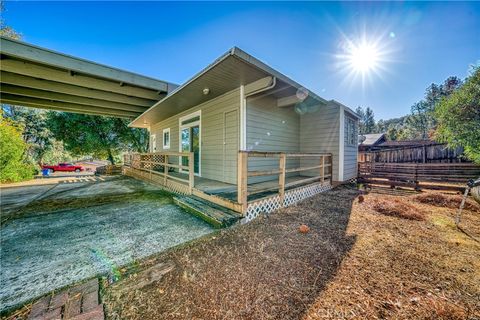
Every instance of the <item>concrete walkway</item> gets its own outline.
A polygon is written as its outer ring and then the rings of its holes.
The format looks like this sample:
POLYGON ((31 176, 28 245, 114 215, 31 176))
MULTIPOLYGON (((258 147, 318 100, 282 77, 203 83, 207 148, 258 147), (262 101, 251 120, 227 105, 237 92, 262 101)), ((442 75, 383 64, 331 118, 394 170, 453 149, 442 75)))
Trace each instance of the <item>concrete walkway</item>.
MULTIPOLYGON (((13 307, 57 289, 99 274, 108 274, 114 278, 121 266, 209 233, 214 230, 211 226, 199 219, 190 215, 172 203, 171 196, 160 191, 155 187, 140 181, 125 177, 120 177, 106 181, 87 183, 60 184, 53 189, 32 191, 34 187, 10 189, 7 196, 2 192, 2 211, 4 203, 3 199, 20 199, 23 204, 30 201, 27 207, 15 209, 23 215, 13 217, 2 224, 0 236, 2 247, 0 267, 0 304, 3 310, 13 307), (40 192, 44 192, 40 197, 32 201, 40 192), (28 208, 28 215, 23 212, 28 208)), ((14 200, 8 207, 12 208, 14 200)))

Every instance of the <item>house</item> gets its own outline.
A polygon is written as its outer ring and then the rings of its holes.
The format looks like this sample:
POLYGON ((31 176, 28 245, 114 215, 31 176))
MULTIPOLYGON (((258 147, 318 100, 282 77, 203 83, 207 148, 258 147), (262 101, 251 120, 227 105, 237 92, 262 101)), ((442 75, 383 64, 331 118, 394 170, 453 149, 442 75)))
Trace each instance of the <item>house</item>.
POLYGON ((46 49, 23 42, 0 37, 0 53, 2 57, 0 96, 1 102, 64 111, 134 119, 129 126, 148 129, 150 133, 150 152, 143 154, 129 154, 125 156, 123 174, 150 181, 178 194, 176 202, 205 218, 224 225, 240 216, 252 219, 261 213, 269 212, 331 188, 335 184, 357 177, 357 148, 358 116, 349 108, 334 100, 326 100, 238 48, 231 49, 181 86, 46 49), (209 212, 204 216, 205 206, 209 212))
MULTIPOLYGON (((192 78, 169 94, 131 122, 130 126, 149 129, 150 135, 150 152, 159 156, 166 155, 173 167, 167 170, 160 165, 161 171, 179 179, 181 172, 187 173, 189 162, 186 156, 179 156, 179 152, 193 152, 194 189, 206 190, 211 194, 226 194, 230 185, 235 192, 244 193, 244 202, 251 192, 246 190, 239 192, 241 183, 247 185, 246 189, 255 189, 255 185, 266 185, 270 182, 282 186, 279 175, 285 175, 283 184, 288 185, 300 177, 309 177, 311 183, 319 182, 318 168, 324 170, 330 165, 328 177, 325 173, 321 180, 328 180, 328 185, 345 182, 357 176, 358 115, 349 108, 334 100, 328 101, 238 48, 234 47, 192 78), (279 162, 285 161, 284 172, 279 172, 279 162), (215 193, 214 181, 223 192, 215 193), (240 159, 243 152, 245 160, 240 159), (306 169, 301 171, 296 168, 306 169)), ((239 195, 231 199, 243 205, 239 211, 248 210, 239 195)), ((159 157, 159 164, 165 160, 159 157)), ((237 206, 228 206, 235 210, 237 206)), ((225 205, 225 201, 218 204, 225 205)))
POLYGON ((358 135, 358 162, 365 162, 366 160, 366 152, 368 152, 372 150, 377 146, 385 142, 386 142, 386 134, 384 133, 379 133, 375 134, 362 134, 358 135))

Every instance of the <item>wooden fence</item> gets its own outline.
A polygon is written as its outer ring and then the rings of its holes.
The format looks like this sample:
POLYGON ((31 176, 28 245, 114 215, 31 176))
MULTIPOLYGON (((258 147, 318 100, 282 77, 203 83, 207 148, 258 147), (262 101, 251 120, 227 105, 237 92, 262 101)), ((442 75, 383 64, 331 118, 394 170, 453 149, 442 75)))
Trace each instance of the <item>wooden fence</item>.
POLYGON ((396 163, 360 162, 358 171, 359 175, 359 182, 363 183, 396 186, 401 186, 412 187, 416 189, 431 189, 454 190, 462 190, 461 186, 447 185, 453 183, 462 184, 466 184, 469 179, 474 179, 480 177, 480 166, 470 163, 396 163))
POLYGON ((272 191, 278 191, 279 199, 282 204, 285 196, 285 190, 291 187, 317 181, 324 182, 331 179, 332 154, 319 153, 294 153, 272 152, 246 151, 239 151, 238 155, 237 186, 237 201, 242 207, 242 212, 245 212, 248 204, 247 198, 250 195, 272 191), (270 170, 254 171, 249 171, 248 163, 249 158, 265 158, 278 159, 278 168, 270 170), (258 188, 249 191, 248 177, 274 176, 278 174, 278 182, 272 185, 268 185, 264 188, 258 188), (289 168, 286 164, 289 158, 308 160, 302 162, 309 165, 289 168), (286 175, 290 173, 301 172, 305 172, 308 171, 308 175, 287 183, 286 175), (316 170, 316 174, 311 173, 316 170), (309 164, 316 163, 314 166, 309 164))
POLYGON ((461 147, 457 148, 448 148, 446 144, 435 143, 421 146, 401 147, 391 148, 385 150, 359 151, 359 162, 390 163, 453 163, 466 162, 463 156, 463 150, 461 147))

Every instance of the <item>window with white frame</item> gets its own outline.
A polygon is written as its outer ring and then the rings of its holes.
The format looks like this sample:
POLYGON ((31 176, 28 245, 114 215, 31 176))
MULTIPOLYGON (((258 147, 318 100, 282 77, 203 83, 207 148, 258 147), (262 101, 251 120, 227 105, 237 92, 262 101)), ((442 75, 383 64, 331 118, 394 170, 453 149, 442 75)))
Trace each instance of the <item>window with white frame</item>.
POLYGON ((357 130, 356 121, 353 119, 349 117, 345 117, 345 141, 347 145, 352 146, 356 146, 358 138, 357 137, 357 130))
POLYGON ((170 128, 168 128, 163 130, 163 149, 170 149, 170 128))

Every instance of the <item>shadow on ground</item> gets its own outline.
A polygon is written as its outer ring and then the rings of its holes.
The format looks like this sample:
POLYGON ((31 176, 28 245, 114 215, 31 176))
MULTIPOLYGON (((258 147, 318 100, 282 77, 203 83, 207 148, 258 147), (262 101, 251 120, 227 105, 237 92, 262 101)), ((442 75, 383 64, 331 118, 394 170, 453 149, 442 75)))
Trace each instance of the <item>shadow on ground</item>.
MULTIPOLYGON (((173 261, 176 267, 160 281, 136 290, 121 290, 122 282, 114 289, 106 288, 104 297, 109 317, 116 319, 298 319, 305 313, 336 273, 341 263, 356 241, 355 237, 346 234, 353 202, 359 191, 343 187, 310 198, 298 205, 256 220, 252 223, 228 230, 159 256, 145 263, 145 267, 163 261, 173 261), (297 230, 302 223, 310 226, 310 232, 304 235, 297 230)), ((136 282, 134 277, 123 281, 124 287, 131 287, 131 282, 136 282)))

